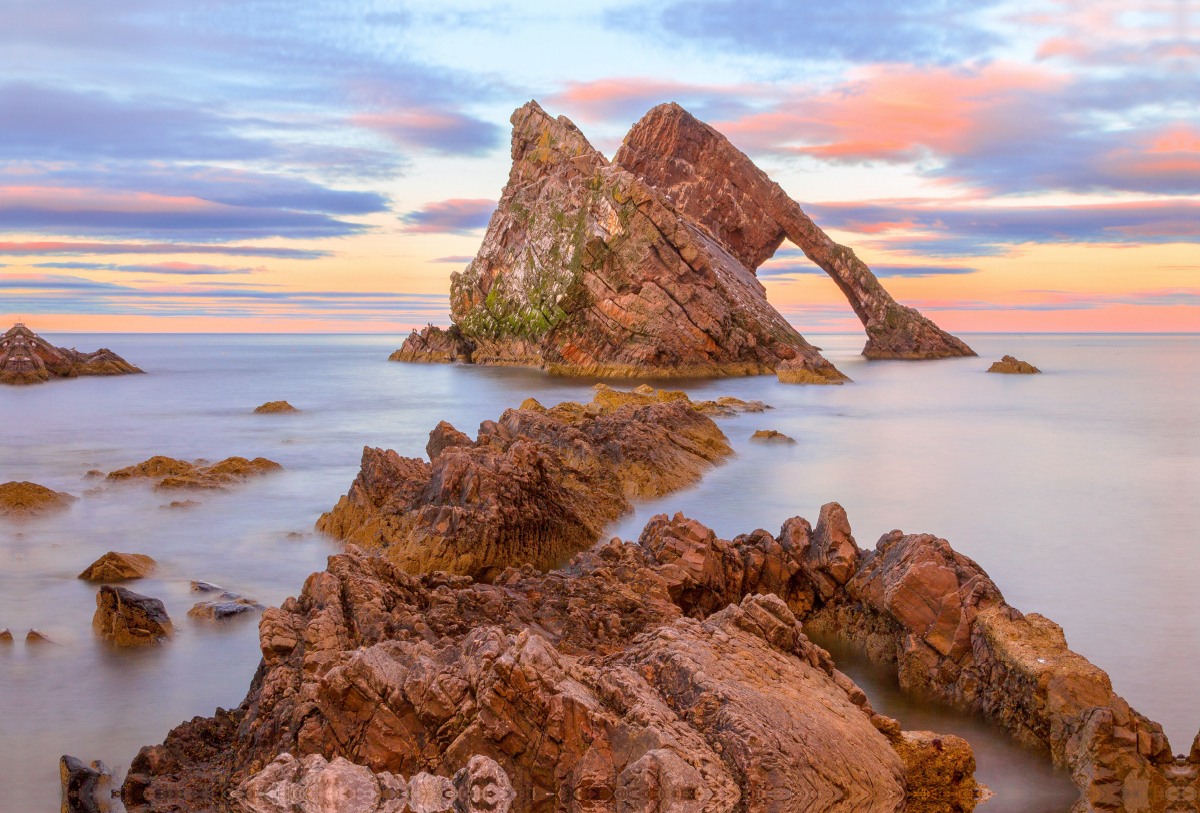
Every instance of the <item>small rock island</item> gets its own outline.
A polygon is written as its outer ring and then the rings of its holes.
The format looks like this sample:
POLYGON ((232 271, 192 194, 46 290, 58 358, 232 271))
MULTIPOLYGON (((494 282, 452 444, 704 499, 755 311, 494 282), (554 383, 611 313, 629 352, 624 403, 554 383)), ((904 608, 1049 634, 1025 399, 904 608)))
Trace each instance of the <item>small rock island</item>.
POLYGON ((1013 374, 1040 374, 1041 370, 1027 362, 1019 360, 1010 355, 1004 355, 1001 360, 992 364, 986 372, 992 373, 1013 374))
POLYGON ((109 349, 103 348, 91 353, 84 353, 72 349, 56 348, 30 330, 22 323, 17 323, 0 338, 0 383, 18 385, 41 383, 56 378, 71 378, 81 376, 105 376, 144 373, 109 349))
POLYGON ((975 355, 968 346, 916 311, 896 303, 852 249, 834 243, 784 191, 721 134, 674 103, 655 107, 631 130, 611 163, 567 117, 553 118, 533 100, 512 114, 512 171, 478 253, 462 272, 451 275, 451 327, 415 330, 390 360, 412 362, 451 362, 536 367, 557 374, 644 378, 649 377, 778 374, 785 383, 838 384, 849 379, 798 333, 769 302, 755 271, 788 239, 834 279, 864 324, 869 339, 862 355, 879 359, 925 359, 975 355))

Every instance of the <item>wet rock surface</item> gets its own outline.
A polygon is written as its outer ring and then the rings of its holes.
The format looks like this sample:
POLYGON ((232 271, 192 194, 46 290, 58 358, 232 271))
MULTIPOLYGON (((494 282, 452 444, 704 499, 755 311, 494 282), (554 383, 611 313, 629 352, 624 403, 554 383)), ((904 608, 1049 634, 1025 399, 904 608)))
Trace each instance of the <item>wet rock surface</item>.
POLYGON ((288 413, 297 413, 301 411, 293 406, 285 400, 275 401, 267 402, 254 409, 254 413, 259 414, 288 413))
POLYGON ((533 101, 512 114, 512 170, 476 258, 461 272, 451 275, 451 329, 429 327, 412 335, 391 358, 404 361, 468 361, 479 364, 534 366, 562 374, 625 377, 759 374, 772 372, 784 360, 803 365, 827 384, 846 380, 767 302, 764 286, 718 239, 643 180, 606 160, 566 117, 552 118, 533 101))
POLYGON ((1038 368, 1027 362, 1021 361, 1010 355, 1004 355, 1000 361, 992 363, 987 372, 992 373, 1017 374, 1037 374, 1042 372, 1038 368))
MULTIPOLYGON (((154 480, 156 490, 224 490, 237 485, 252 477, 283 470, 279 464, 261 457, 250 460, 240 457, 230 457, 212 465, 200 459, 192 463, 163 456, 155 456, 139 464, 111 472, 106 477, 107 482, 142 480, 154 480)), ((200 504, 189 500, 171 502, 170 508, 190 508, 200 504)))
POLYGON ((174 630, 163 604, 160 600, 132 592, 123 587, 106 585, 100 588, 96 599, 97 609, 93 618, 93 629, 104 641, 119 647, 145 646, 163 643, 173 634, 174 630))
POLYGON ((59 764, 62 793, 61 813, 100 813, 108 810, 109 806, 97 798, 97 793, 111 777, 111 773, 100 762, 94 762, 89 765, 72 756, 64 755, 60 759, 59 764))
POLYGON ((749 437, 750 442, 769 445, 793 445, 797 442, 792 438, 775 430, 758 430, 749 437))
MULTIPOLYGON (((613 163, 629 171, 665 197, 676 210, 704 227, 751 272, 772 256, 786 237, 835 280, 863 324, 868 337, 862 355, 877 359, 925 359, 976 355, 964 342, 942 330, 916 310, 897 303, 850 248, 835 244, 787 194, 717 130, 698 120, 675 103, 654 107, 629 131, 613 163)), ((811 379, 811 371, 792 361, 779 370, 780 380, 789 383, 821 383, 811 379)))
POLYGON ((69 378, 92 375, 101 376, 143 373, 107 348, 90 353, 82 353, 73 349, 55 348, 19 322, 0 337, 0 383, 19 385, 41 383, 56 378, 69 378))
POLYGON ((87 567, 78 577, 87 581, 108 582, 137 579, 149 575, 155 568, 157 564, 152 557, 142 554, 119 553, 110 551, 87 567))
POLYGON ((65 492, 56 492, 46 487, 28 481, 20 482, 11 481, 0 485, 0 517, 12 520, 22 520, 67 509, 77 498, 65 492))
POLYGON ((318 531, 382 552, 410 573, 440 570, 489 581, 510 565, 529 563, 539 569, 548 569, 594 543, 609 522, 633 510, 629 500, 662 496, 697 482, 707 470, 733 452, 721 430, 685 397, 620 392, 602 385, 589 405, 567 402, 548 409, 530 398, 518 409, 505 411, 498 421, 484 421, 474 442, 444 421, 432 431, 427 449, 432 461, 402 457, 390 450, 364 448, 362 467, 348 494, 316 523, 318 531))
POLYGON ((188 617, 197 621, 222 621, 265 609, 265 607, 252 599, 247 599, 235 593, 224 592, 219 598, 198 602, 187 612, 188 617))

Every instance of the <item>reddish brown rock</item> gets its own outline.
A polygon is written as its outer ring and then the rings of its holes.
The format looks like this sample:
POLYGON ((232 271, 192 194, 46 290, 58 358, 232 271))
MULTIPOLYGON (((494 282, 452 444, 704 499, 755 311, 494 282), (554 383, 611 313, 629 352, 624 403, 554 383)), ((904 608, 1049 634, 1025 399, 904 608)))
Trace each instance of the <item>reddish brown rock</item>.
POLYGON ((144 646, 162 643, 173 635, 173 626, 160 600, 134 593, 124 588, 106 585, 100 588, 96 599, 97 609, 93 619, 93 628, 102 639, 119 647, 144 646))
POLYGON ((824 383, 839 383, 846 379, 787 323, 767 301, 764 288, 751 272, 706 231, 647 184, 606 160, 566 117, 552 118, 533 101, 513 114, 512 170, 478 253, 464 271, 451 275, 451 316, 455 326, 448 331, 430 327, 409 337, 393 359, 419 361, 469 360, 475 363, 533 366, 564 374, 628 377, 769 374, 784 360, 804 366, 824 383))
POLYGON ((628 500, 660 496, 697 482, 706 470, 732 452, 719 428, 685 401, 660 401, 637 394, 650 403, 565 403, 548 410, 533 402, 526 408, 505 411, 498 422, 485 421, 475 442, 443 421, 432 431, 428 448, 432 462, 402 457, 390 450, 365 448, 361 470, 347 495, 317 522, 317 529, 334 537, 384 551, 391 560, 410 572, 443 570, 489 580, 510 564, 530 563, 540 569, 550 568, 595 542, 608 523, 633 509, 628 500))
POLYGON ((797 442, 792 438, 775 430, 758 430, 753 433, 749 439, 750 442, 755 443, 778 445, 793 445, 797 442))
POLYGON ((72 349, 56 348, 18 322, 0 337, 0 384, 29 384, 40 383, 55 378, 67 378, 90 375, 118 375, 143 372, 107 349, 101 349, 91 353, 82 353, 72 349))
POLYGON ((986 372, 993 373, 1018 374, 1037 374, 1041 372, 1038 368, 1027 362, 1021 361, 1010 355, 1004 355, 1001 360, 992 364, 986 372))
POLYGON ((254 413, 260 414, 297 413, 301 411, 293 406, 285 400, 281 401, 275 401, 267 402, 254 409, 254 413))
POLYGON ((447 331, 431 324, 419 331, 412 331, 401 347, 389 357, 389 361, 435 363, 449 363, 457 361, 471 362, 474 344, 461 333, 457 326, 451 326, 447 331))
MULTIPOLYGON (((250 460, 240 457, 230 457, 212 465, 200 459, 192 463, 163 456, 155 456, 139 464, 111 472, 107 476, 106 480, 114 481, 144 479, 157 480, 155 490, 224 490, 241 483, 252 477, 283 470, 279 464, 261 457, 250 460)), ((172 508, 188 508, 200 504, 188 501, 170 503, 172 508)))
POLYGON ((157 563, 149 555, 120 553, 110 551, 91 564, 77 578, 91 581, 108 582, 137 579, 149 575, 155 568, 157 563))
POLYGON ((0 483, 0 518, 20 520, 57 512, 68 508, 77 498, 65 492, 56 492, 43 486, 30 482, 15 482, 0 483))
MULTIPOLYGON (((546 574, 511 567, 490 586, 443 574, 410 575, 353 547, 330 559, 328 571, 311 576, 300 596, 265 612, 259 629, 264 662, 242 707, 181 725, 159 746, 145 748, 134 761, 122 792, 130 813, 164 812, 183 799, 219 798, 229 787, 250 789, 297 781, 310 755, 347 760, 375 775, 450 775, 483 756, 494 760, 512 782, 512 809, 537 813, 558 810, 671 811, 671 801, 692 800, 712 812, 789 810, 900 811, 907 787, 903 760, 877 728, 865 697, 801 631, 795 617, 777 596, 749 596, 704 618, 684 618, 656 571, 661 567, 645 547, 614 542, 577 557, 567 570, 546 574)), ((373 787, 359 771, 367 797, 373 787)))
MULTIPOLYGON (((613 163, 630 172, 666 197, 675 209, 702 225, 746 268, 753 270, 772 256, 785 238, 797 245, 805 255, 833 278, 864 325, 868 339, 862 355, 878 359, 923 359, 976 355, 968 346, 913 309, 897 303, 850 248, 834 243, 786 193, 717 130, 698 120, 677 104, 669 103, 652 108, 629 132, 613 163)), ((812 383, 792 364, 780 372, 780 378, 791 383, 812 383)))

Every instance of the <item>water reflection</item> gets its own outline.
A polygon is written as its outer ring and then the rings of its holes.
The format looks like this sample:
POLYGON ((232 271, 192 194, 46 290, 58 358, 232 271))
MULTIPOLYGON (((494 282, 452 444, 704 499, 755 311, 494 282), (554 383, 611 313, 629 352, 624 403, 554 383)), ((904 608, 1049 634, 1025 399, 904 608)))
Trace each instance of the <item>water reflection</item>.
POLYGON ((901 691, 895 666, 873 662, 859 646, 806 631, 813 641, 829 651, 838 667, 864 691, 877 712, 896 719, 904 730, 925 730, 962 737, 970 743, 976 760, 975 778, 980 783, 988 786, 995 795, 980 810, 989 813, 1068 813, 1080 796, 1066 772, 1053 768, 1048 754, 1022 748, 1002 729, 978 717, 949 708, 934 701, 924 701, 901 691))

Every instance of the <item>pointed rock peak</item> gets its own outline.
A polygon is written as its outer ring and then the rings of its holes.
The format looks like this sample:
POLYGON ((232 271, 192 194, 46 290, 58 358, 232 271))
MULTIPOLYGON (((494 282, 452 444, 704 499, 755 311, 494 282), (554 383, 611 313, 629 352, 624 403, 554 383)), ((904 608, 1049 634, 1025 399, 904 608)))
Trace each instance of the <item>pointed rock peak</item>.
POLYGON ((583 156, 593 159, 589 162, 598 166, 607 166, 609 162, 593 147, 576 125, 565 116, 551 117, 534 99, 515 111, 510 120, 513 126, 512 141, 512 158, 514 162, 527 161, 537 164, 557 163, 583 156))

